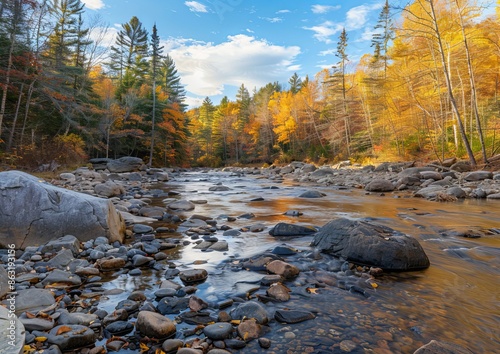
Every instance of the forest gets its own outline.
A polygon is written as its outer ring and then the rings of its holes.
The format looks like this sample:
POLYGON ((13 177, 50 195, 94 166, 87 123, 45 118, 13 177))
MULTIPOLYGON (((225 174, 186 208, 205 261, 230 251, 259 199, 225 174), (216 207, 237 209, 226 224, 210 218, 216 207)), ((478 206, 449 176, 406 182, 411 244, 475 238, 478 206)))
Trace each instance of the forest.
POLYGON ((334 66, 304 77, 293 74, 287 83, 271 82, 261 88, 247 88, 242 82, 234 101, 226 97, 216 104, 207 96, 200 107, 188 109, 182 79, 170 55, 164 52, 156 27, 147 30, 136 16, 123 23, 111 47, 103 46, 106 28, 101 19, 85 19, 85 5, 79 0, 0 0, 0 168, 38 169, 42 164, 51 166, 85 164, 89 158, 106 157, 137 156, 150 166, 202 166, 217 167, 232 165, 285 163, 295 160, 305 160, 321 164, 348 160, 362 164, 377 160, 440 161, 450 157, 465 158, 474 166, 487 163, 488 159, 500 152, 500 21, 500 3, 496 4, 496 15, 484 16, 485 9, 472 0, 414 0, 403 8, 393 8, 387 0, 380 12, 371 43, 371 51, 354 64, 348 56, 349 34, 344 28, 337 40, 334 66))

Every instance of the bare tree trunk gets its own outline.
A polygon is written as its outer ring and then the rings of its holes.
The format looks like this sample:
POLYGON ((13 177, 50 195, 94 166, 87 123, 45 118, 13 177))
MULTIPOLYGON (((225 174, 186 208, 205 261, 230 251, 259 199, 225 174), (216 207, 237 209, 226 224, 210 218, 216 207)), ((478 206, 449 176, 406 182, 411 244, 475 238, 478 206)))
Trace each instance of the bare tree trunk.
POLYGON ((22 83, 19 92, 18 101, 16 105, 16 109, 12 124, 6 149, 6 151, 10 151, 12 147, 13 140, 15 133, 16 126, 23 95, 24 85, 22 83))
POLYGON ((449 71, 447 65, 446 66, 445 54, 438 24, 434 7, 434 0, 428 0, 430 7, 430 14, 432 19, 432 23, 435 33, 438 44, 439 53, 441 57, 441 60, 443 68, 443 72, 445 77, 448 94, 450 102, 454 111, 460 134, 469 158, 470 163, 474 168, 477 164, 474 155, 468 140, 457 104, 453 93, 452 88, 449 71))
POLYGON ((35 80, 33 80, 30 84, 27 95, 26 100, 24 116, 23 126, 21 130, 20 139, 19 145, 22 146, 23 142, 24 134, 27 122, 29 111, 29 107, 31 102, 31 98, 34 90, 35 80))
POLYGON ((484 163, 488 163, 486 149, 483 135, 477 101, 477 93, 476 89, 474 73, 472 65, 472 61, 464 25, 462 11, 457 0, 455 1, 458 11, 460 23, 464 46, 466 54, 468 71, 469 75, 471 91, 471 97, 472 111, 474 115, 476 124, 476 128, 478 132, 483 158, 484 163))

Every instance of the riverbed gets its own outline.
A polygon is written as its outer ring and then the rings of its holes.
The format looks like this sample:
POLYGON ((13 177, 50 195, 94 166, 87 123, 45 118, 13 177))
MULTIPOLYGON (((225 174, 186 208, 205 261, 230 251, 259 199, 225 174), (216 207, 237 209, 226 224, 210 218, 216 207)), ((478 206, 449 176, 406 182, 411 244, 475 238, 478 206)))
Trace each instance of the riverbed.
MULTIPOLYGON (((197 200, 195 211, 178 213, 183 219, 195 214, 217 219, 217 224, 241 229, 261 223, 264 229, 259 232, 244 232, 238 236, 223 236, 220 230, 214 236, 229 243, 229 250, 208 252, 196 249, 194 240, 168 253, 169 259, 180 269, 205 268, 210 276, 198 287, 197 296, 210 303, 216 303, 236 295, 246 296, 257 301, 262 273, 241 269, 237 264, 283 243, 296 249, 298 253, 287 261, 299 263, 302 273, 297 279, 286 284, 291 290, 291 299, 285 303, 266 304, 270 308, 285 308, 304 309, 316 314, 316 319, 292 325, 271 322, 266 337, 273 341, 268 353, 368 353, 411 353, 432 339, 457 343, 476 353, 494 353, 500 349, 500 292, 500 201, 467 199, 451 203, 440 203, 412 197, 407 191, 382 194, 367 194, 365 190, 298 183, 290 180, 270 179, 257 175, 212 171, 208 172, 184 172, 173 174, 171 181, 153 186, 171 194, 170 199, 197 200), (313 292, 303 291, 338 265, 340 261, 325 255, 320 259, 310 257, 313 251, 309 245, 314 236, 278 238, 269 235, 269 230, 279 222, 295 223, 319 227, 338 217, 366 218, 417 238, 431 261, 431 267, 422 271, 383 274, 376 278, 376 285, 369 289, 365 296, 325 283, 313 292), (307 190, 318 190, 326 195, 321 198, 307 199, 298 196, 307 190), (227 191, 208 191, 215 185, 229 186, 227 191), (300 211, 301 216, 286 216, 285 211, 300 211), (246 213, 254 214, 253 219, 237 218, 246 213), (228 221, 227 216, 234 217, 234 221, 228 221)), ((164 271, 148 270, 140 278, 123 274, 110 278, 104 287, 124 289, 124 293, 101 298, 99 307, 110 311, 133 290, 143 290, 148 297, 157 289, 164 271)), ((238 352, 245 353, 259 353, 263 349, 254 341, 238 352)), ((156 237, 189 240, 180 230, 156 237)), ((154 205, 166 205, 165 196, 153 198, 154 205)), ((178 326, 179 335, 191 327, 183 323, 178 326)), ((153 227, 176 227, 159 221, 153 227)))

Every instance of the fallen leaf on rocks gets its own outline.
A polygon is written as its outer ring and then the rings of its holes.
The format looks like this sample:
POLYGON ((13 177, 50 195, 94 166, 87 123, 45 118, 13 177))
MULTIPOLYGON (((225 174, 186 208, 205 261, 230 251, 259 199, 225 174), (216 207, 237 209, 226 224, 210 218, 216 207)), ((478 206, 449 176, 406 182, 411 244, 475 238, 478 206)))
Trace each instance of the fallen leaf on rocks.
POLYGON ((61 326, 56 333, 56 335, 59 335, 64 333, 69 332, 73 329, 72 328, 68 326, 61 326))
POLYGON ((313 288, 307 287, 306 290, 308 293, 314 294, 318 294, 318 290, 320 289, 316 288, 313 288))

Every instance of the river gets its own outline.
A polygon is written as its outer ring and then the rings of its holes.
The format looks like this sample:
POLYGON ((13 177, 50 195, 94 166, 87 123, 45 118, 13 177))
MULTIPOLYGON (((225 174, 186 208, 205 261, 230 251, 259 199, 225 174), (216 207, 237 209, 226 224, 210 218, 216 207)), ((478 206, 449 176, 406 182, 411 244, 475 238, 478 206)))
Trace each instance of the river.
MULTIPOLYGON (((267 233, 278 222, 296 223, 320 227, 336 217, 368 218, 417 238, 430 259, 431 267, 422 271, 395 273, 388 273, 376 278, 377 287, 369 290, 369 297, 351 293, 338 287, 325 285, 315 293, 308 294, 303 291, 309 283, 331 273, 329 267, 339 261, 327 256, 319 260, 296 256, 295 261, 300 262, 303 273, 294 281, 290 282, 291 300, 285 303, 268 304, 269 308, 301 308, 316 313, 316 319, 292 325, 285 325, 272 321, 267 336, 273 343, 267 353, 344 353, 348 349, 352 353, 411 353, 433 339, 451 342, 467 347, 475 353, 494 353, 500 351, 500 201, 473 200, 469 199, 453 203, 441 203, 410 197, 407 192, 367 195, 363 190, 300 184, 292 181, 273 180, 257 175, 241 175, 215 171, 211 172, 185 172, 173 175, 173 180, 159 186, 163 191, 180 193, 173 198, 192 200, 205 200, 206 204, 197 204, 194 211, 180 214, 184 219, 193 214, 208 216, 218 220, 218 226, 225 224, 235 229, 261 223, 267 228, 262 232, 245 232, 235 237, 222 236, 222 232, 217 232, 216 236, 229 242, 229 250, 225 252, 204 252, 193 248, 194 242, 169 253, 170 260, 180 268, 205 268, 209 274, 207 281, 199 286, 196 295, 210 302, 218 302, 237 293, 245 293, 253 298, 264 290, 253 292, 263 274, 239 269, 232 266, 241 260, 261 253, 283 243, 298 249, 301 255, 311 254, 309 245, 313 237, 277 239, 267 233), (318 190, 326 195, 322 198, 307 199, 297 197, 306 190, 318 190), (455 231, 482 230, 482 238, 469 238, 459 236, 455 231), (217 184, 230 187, 230 191, 214 192, 207 189, 217 184), (303 215, 296 217, 283 215, 288 210, 299 210, 303 215), (250 220, 236 218, 243 213, 252 213, 256 216, 250 220), (236 217, 235 221, 228 222, 226 216, 236 217)), ((157 288, 164 272, 151 270, 139 278, 122 274, 106 283, 107 289, 143 290, 150 296, 157 288)), ((117 295, 101 299, 100 306, 109 311, 124 297, 117 295)), ((258 353, 262 350, 254 340, 240 353, 258 353)), ((190 239, 180 233, 176 232, 162 237, 190 239)), ((183 323, 178 326, 178 333, 190 327, 183 323)), ((154 204, 164 205, 163 198, 155 198, 154 204)), ((154 227, 165 226, 159 221, 154 227)))

